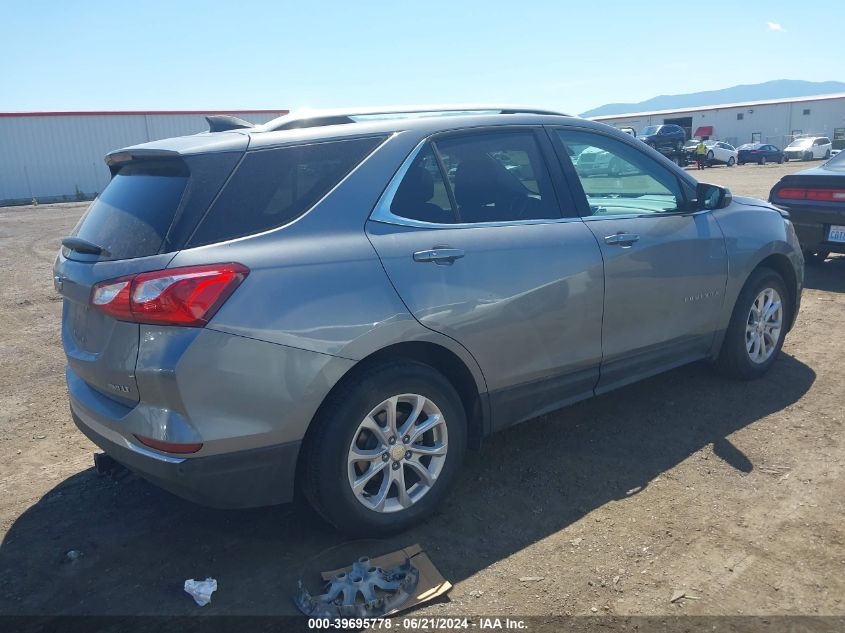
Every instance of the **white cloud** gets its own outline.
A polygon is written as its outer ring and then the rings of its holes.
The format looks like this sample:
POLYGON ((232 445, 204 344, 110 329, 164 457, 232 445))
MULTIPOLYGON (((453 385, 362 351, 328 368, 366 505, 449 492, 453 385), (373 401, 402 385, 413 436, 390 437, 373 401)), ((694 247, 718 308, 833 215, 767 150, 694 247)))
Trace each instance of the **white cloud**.
POLYGON ((767 22, 768 29, 772 31, 784 32, 787 30, 779 23, 771 22, 767 22))

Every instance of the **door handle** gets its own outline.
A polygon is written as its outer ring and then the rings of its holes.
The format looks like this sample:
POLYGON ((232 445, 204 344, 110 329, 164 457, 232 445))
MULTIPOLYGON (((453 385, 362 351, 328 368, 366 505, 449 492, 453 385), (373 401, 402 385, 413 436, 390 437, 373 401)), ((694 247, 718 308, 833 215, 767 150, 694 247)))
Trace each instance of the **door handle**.
POLYGON ((617 233, 617 234, 606 236, 604 239, 605 243, 609 245, 615 245, 627 248, 640 239, 639 235, 627 233, 617 233))
POLYGON ((416 252, 412 255, 415 262, 433 262, 437 264, 451 264, 457 259, 464 257, 465 253, 463 250, 444 247, 435 247, 431 249, 416 252))

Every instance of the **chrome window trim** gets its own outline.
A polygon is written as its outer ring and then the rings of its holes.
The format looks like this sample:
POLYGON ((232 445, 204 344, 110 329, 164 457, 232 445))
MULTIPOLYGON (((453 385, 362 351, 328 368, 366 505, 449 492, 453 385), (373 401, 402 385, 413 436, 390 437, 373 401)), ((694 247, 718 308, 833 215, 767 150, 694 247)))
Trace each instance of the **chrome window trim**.
POLYGON ((394 175, 377 202, 370 216, 369 220, 385 224, 416 228, 443 229, 472 228, 548 224, 583 220, 579 216, 541 219, 503 221, 495 222, 467 223, 435 223, 401 217, 392 213, 390 206, 402 180, 418 155, 433 138, 428 136, 422 140, 411 152, 394 175))

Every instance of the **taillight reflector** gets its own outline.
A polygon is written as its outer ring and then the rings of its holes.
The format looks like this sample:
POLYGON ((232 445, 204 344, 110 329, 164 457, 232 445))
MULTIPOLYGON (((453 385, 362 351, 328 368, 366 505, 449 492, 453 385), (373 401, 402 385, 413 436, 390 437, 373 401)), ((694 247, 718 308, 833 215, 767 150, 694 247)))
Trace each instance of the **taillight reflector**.
POLYGON ((185 267, 142 273, 132 276, 100 282, 92 290, 91 302, 94 307, 119 320, 151 324, 177 325, 195 327, 204 327, 248 274, 248 268, 238 263, 226 263, 185 267))
POLYGON ((845 189, 804 188, 792 187, 787 187, 777 191, 776 196, 782 199, 807 200, 835 202, 845 202, 845 189))
POLYGON ((165 452, 180 454, 189 454, 198 452, 202 447, 203 443, 175 443, 158 440, 135 434, 134 437, 143 444, 148 447, 165 452))

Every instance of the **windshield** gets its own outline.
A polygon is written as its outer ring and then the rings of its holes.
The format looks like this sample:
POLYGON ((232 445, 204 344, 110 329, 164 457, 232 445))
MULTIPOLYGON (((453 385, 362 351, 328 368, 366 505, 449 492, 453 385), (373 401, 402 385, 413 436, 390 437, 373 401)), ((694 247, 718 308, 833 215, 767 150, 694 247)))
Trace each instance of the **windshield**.
POLYGON ((641 135, 643 136, 647 136, 655 134, 658 132, 659 126, 650 126, 645 128, 641 131, 641 135))
POLYGON ((792 142, 788 147, 802 147, 811 145, 813 139, 808 139, 798 139, 792 142))
POLYGON ((742 150, 748 150, 755 149, 759 147, 759 144, 756 144, 753 143, 749 144, 745 144, 742 145, 737 149, 742 150))

